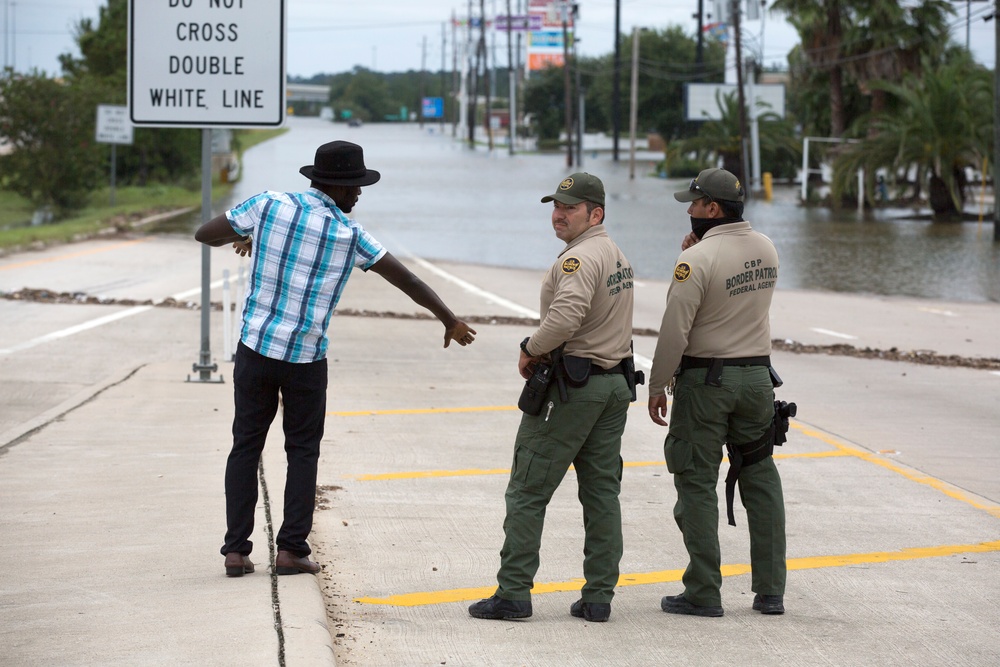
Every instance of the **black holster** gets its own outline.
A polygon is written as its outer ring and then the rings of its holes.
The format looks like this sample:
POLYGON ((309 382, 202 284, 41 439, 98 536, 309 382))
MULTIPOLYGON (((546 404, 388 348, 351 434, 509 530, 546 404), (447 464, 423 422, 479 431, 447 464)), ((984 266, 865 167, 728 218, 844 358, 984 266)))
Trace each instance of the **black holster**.
POLYGON ((536 416, 540 414, 549 387, 553 378, 553 364, 540 362, 535 365, 534 373, 525 383, 518 401, 518 408, 527 415, 536 416))
POLYGON ((726 491, 727 515, 729 525, 736 526, 733 505, 736 483, 743 468, 760 462, 773 455, 774 439, 774 426, 772 422, 761 438, 750 443, 736 444, 727 443, 726 447, 730 465, 725 482, 726 491))
POLYGON ((743 468, 760 462, 773 455, 774 446, 780 446, 787 441, 787 433, 789 429, 789 418, 796 416, 797 404, 775 400, 774 405, 774 415, 771 423, 761 438, 750 443, 736 444, 727 443, 726 447, 730 464, 726 479, 727 516, 729 525, 736 526, 733 505, 737 480, 743 468))
POLYGON ((631 393, 631 401, 634 402, 637 400, 637 386, 646 384, 643 370, 636 370, 633 355, 623 359, 621 363, 626 381, 631 393))

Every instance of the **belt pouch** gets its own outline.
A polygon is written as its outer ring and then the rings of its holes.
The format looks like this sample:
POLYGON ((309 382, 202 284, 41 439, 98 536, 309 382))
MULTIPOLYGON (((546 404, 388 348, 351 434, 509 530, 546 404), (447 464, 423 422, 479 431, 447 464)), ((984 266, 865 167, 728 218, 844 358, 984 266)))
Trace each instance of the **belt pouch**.
POLYGON ((580 388, 584 386, 588 383, 590 375, 592 361, 587 358, 583 358, 566 355, 562 355, 562 361, 563 369, 567 384, 572 387, 580 388))
POLYGON ((721 387, 722 383, 721 379, 724 365, 724 360, 720 358, 713 358, 710 362, 705 379, 705 384, 716 387, 721 387))

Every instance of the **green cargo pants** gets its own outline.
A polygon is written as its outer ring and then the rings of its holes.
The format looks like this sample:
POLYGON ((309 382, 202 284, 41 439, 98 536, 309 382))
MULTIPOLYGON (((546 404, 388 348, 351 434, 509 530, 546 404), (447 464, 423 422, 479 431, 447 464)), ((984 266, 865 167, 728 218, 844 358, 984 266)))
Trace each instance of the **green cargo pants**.
MULTIPOLYGON (((706 369, 687 369, 677 380, 664 452, 668 470, 673 473, 677 497, 673 516, 681 531, 690 560, 682 579, 685 599, 697 605, 720 606, 722 578, 719 539, 719 503, 717 491, 720 467, 726 442, 737 444, 750 442, 762 437, 773 417, 773 387, 766 367, 724 367, 721 387, 705 385, 706 369)), ((741 501, 746 509, 749 528, 753 592, 764 595, 783 595, 786 581, 785 544, 785 520, 781 481, 772 457, 742 469, 738 479, 741 501)))
POLYGON ((578 496, 583 508, 585 534, 582 599, 587 602, 611 602, 619 575, 619 564, 623 550, 619 497, 622 471, 621 442, 631 395, 623 375, 594 375, 583 388, 568 388, 568 402, 561 402, 555 382, 549 390, 545 404, 539 416, 523 415, 516 439, 512 469, 506 493, 505 541, 502 548, 497 594, 504 599, 529 600, 534 578, 539 566, 539 551, 546 507, 571 464, 575 467, 579 487, 578 496))

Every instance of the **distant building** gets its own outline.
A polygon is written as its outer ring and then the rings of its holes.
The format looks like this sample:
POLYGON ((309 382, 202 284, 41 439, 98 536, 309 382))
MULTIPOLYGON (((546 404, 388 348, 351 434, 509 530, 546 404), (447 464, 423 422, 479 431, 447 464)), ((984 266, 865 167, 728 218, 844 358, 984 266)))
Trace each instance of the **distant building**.
POLYGON ((286 100, 289 114, 305 116, 319 116, 323 108, 329 106, 330 86, 326 85, 287 83, 286 88, 286 100))

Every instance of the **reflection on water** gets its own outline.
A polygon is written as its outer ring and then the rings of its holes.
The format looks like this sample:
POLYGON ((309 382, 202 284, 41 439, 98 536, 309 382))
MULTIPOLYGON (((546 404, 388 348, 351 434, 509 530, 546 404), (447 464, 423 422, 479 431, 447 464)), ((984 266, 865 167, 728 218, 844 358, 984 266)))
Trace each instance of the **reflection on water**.
MULTIPOLYGON (((554 237, 550 224, 551 204, 539 203, 569 172, 563 155, 508 155, 505 148, 472 151, 438 126, 376 125, 353 129, 314 119, 289 118, 291 132, 252 149, 244 156, 243 177, 229 201, 219 203, 217 212, 262 190, 304 189, 308 184, 297 169, 311 162, 316 146, 338 138, 363 145, 367 167, 381 171, 382 181, 365 189, 353 215, 397 256, 409 253, 430 259, 545 270, 564 245, 554 237)), ((774 202, 750 201, 744 217, 775 241, 782 262, 778 288, 798 288, 973 301, 1000 301, 1000 243, 993 243, 992 223, 941 223, 903 218, 909 210, 880 210, 865 220, 852 210, 834 212, 797 206, 797 188, 778 188, 774 202)), ((688 221, 686 205, 676 202, 670 193, 686 188, 687 180, 665 180, 647 176, 656 155, 647 154, 637 163, 636 178, 630 180, 627 148, 616 165, 609 156, 587 154, 582 170, 596 174, 606 183, 608 230, 632 262, 638 278, 669 280, 688 221)), ((196 214, 184 223, 189 231, 201 217, 196 214)))
POLYGON ((904 217, 911 212, 902 210, 879 210, 874 218, 860 220, 855 211, 843 211, 835 215, 827 210, 804 209, 790 203, 768 205, 763 203, 749 206, 748 217, 777 243, 782 257, 781 284, 786 287, 974 301, 1000 301, 1000 245, 992 241, 992 224, 966 223, 936 223, 904 217))

